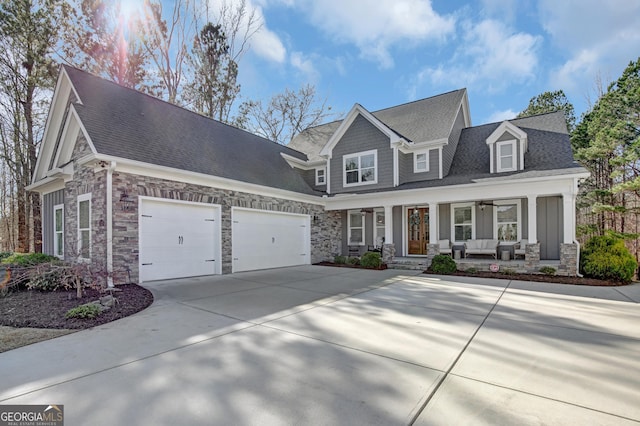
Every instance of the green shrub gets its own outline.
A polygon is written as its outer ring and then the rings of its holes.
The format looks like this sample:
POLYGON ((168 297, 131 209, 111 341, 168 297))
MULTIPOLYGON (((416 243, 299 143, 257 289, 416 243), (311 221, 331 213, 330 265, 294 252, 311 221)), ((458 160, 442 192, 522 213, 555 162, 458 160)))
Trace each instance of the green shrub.
POLYGON ((97 317, 101 313, 101 309, 98 305, 93 303, 85 304, 68 310, 65 315, 65 318, 69 319, 72 318, 79 318, 83 319, 87 318, 91 319, 97 317))
POLYGON ((334 259, 334 263, 337 264, 346 264, 347 260, 347 257, 345 256, 340 255, 336 255, 334 259))
POLYGON ((508 268, 504 268, 499 272, 505 275, 516 275, 516 271, 514 269, 508 268))
POLYGON ((362 257, 360 263, 363 267, 368 268, 378 268, 381 266, 382 262, 380 253, 376 252, 366 252, 362 257))
POLYGON ((545 275, 552 276, 556 274, 556 269, 552 267, 548 266, 544 266, 539 269, 540 273, 544 274, 545 275))
POLYGON ((348 259, 349 264, 356 265, 360 265, 360 258, 356 257, 352 257, 348 259))
POLYGON ((0 252, 0 261, 1 261, 10 256, 14 253, 10 252, 0 252))
POLYGON ((638 266, 636 261, 625 245, 623 240, 608 235, 592 237, 584 246, 581 252, 580 266, 582 272, 585 276, 599 279, 626 282, 631 281, 638 266))
POLYGON ((466 273, 472 274, 476 274, 478 271, 478 269, 474 267, 470 267, 465 270, 466 273))
POLYGON ((61 268, 49 269, 51 268, 40 268, 31 274, 30 280, 26 283, 26 287, 30 290, 47 291, 55 291, 59 289, 69 289, 70 285, 66 280, 66 271, 61 268))
POLYGON ((25 267, 32 266, 43 263, 60 263, 59 259, 53 256, 41 253, 14 253, 2 259, 2 263, 21 267, 25 267))
POLYGON ((432 260, 430 268, 434 273, 443 274, 452 274, 457 270, 457 266, 454 260, 450 256, 446 255, 436 255, 432 260))

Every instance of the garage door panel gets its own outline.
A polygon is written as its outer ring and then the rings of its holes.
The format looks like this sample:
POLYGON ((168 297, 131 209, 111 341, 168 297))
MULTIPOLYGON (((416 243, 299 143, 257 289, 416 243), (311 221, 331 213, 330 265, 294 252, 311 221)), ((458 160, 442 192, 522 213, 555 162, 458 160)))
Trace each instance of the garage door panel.
POLYGON ((234 209, 233 214, 232 239, 233 265, 233 272, 279 267, 292 266, 310 263, 310 257, 308 216, 254 210, 234 209))
POLYGON ((140 208, 140 280, 145 281, 214 274, 218 271, 217 265, 219 261, 217 252, 220 245, 219 226, 219 210, 218 206, 143 199, 140 208))

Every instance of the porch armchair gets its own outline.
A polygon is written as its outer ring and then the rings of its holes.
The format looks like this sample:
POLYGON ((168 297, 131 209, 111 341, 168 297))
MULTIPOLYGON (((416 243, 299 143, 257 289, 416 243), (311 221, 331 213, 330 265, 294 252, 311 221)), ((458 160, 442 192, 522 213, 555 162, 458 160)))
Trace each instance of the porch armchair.
POLYGON ((451 246, 450 241, 449 239, 441 239, 443 240, 438 240, 440 254, 446 254, 450 255, 452 254, 452 250, 451 246))
POLYGON ((525 258, 526 249, 526 245, 529 244, 528 240, 526 239, 522 239, 514 245, 514 260, 515 258, 516 260, 519 255, 525 258))
POLYGON ((480 255, 491 255, 495 258, 497 258, 497 249, 499 242, 497 239, 477 239, 475 240, 467 240, 465 243, 465 257, 467 257, 471 254, 480 255))

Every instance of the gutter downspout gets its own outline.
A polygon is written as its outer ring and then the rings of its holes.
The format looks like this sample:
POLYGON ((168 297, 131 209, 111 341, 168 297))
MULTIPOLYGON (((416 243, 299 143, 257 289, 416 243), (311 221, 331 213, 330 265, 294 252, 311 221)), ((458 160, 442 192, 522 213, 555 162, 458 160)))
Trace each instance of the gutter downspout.
POLYGON ((113 172, 116 166, 116 161, 111 161, 108 169, 107 169, 106 192, 106 203, 107 245, 106 249, 107 259, 107 282, 108 288, 114 288, 113 279, 113 196, 112 192, 113 184, 113 172))

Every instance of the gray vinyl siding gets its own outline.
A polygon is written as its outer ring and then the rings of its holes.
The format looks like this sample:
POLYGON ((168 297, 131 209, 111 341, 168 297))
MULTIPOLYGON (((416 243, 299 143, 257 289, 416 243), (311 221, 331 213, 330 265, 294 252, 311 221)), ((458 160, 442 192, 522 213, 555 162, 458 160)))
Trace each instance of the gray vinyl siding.
POLYGON ((54 255, 54 206, 64 204, 64 190, 60 190, 43 195, 42 200, 42 221, 43 253, 51 255, 54 255))
POLYGON ((453 126, 448 138, 448 144, 443 147, 443 176, 448 176, 458 144, 462 130, 465 125, 462 105, 460 106, 453 126))
POLYGON ((486 206, 483 211, 478 205, 475 208, 476 228, 475 226, 476 235, 476 239, 493 239, 493 223, 494 207, 490 206, 486 206))
POLYGON ((315 169, 309 170, 304 170, 296 169, 301 175, 307 184, 312 188, 319 191, 326 191, 326 184, 324 185, 317 185, 315 184, 316 180, 316 171, 315 169))
POLYGON ((523 235, 520 235, 518 239, 528 239, 528 199, 524 197, 521 201, 522 213, 521 212, 522 224, 521 228, 522 234, 523 235))
POLYGON ((399 178, 400 184, 419 181, 438 179, 439 177, 439 149, 431 149, 429 152, 429 172, 422 172, 414 173, 414 153, 406 154, 399 152, 399 178))
POLYGON ((440 204, 439 207, 439 239, 447 239, 452 240, 451 235, 451 215, 450 204, 440 204))
POLYGON ((403 229, 404 225, 403 218, 403 210, 402 206, 394 206, 392 210, 393 230, 393 240, 395 246, 396 256, 406 256, 405 249, 403 243, 403 229))
POLYGON ((331 193, 341 193, 345 192, 354 193, 361 191, 368 191, 374 189, 389 188, 393 187, 393 154, 388 137, 367 120, 359 115, 353 122, 341 139, 332 150, 332 157, 330 167, 330 186, 331 193), (345 155, 362 152, 377 149, 377 167, 378 183, 343 188, 343 159, 345 155))
POLYGON ((563 226, 563 208, 562 197, 557 196, 553 197, 542 197, 537 199, 537 238, 540 243, 540 260, 555 260, 560 259, 560 244, 562 240, 563 226))

